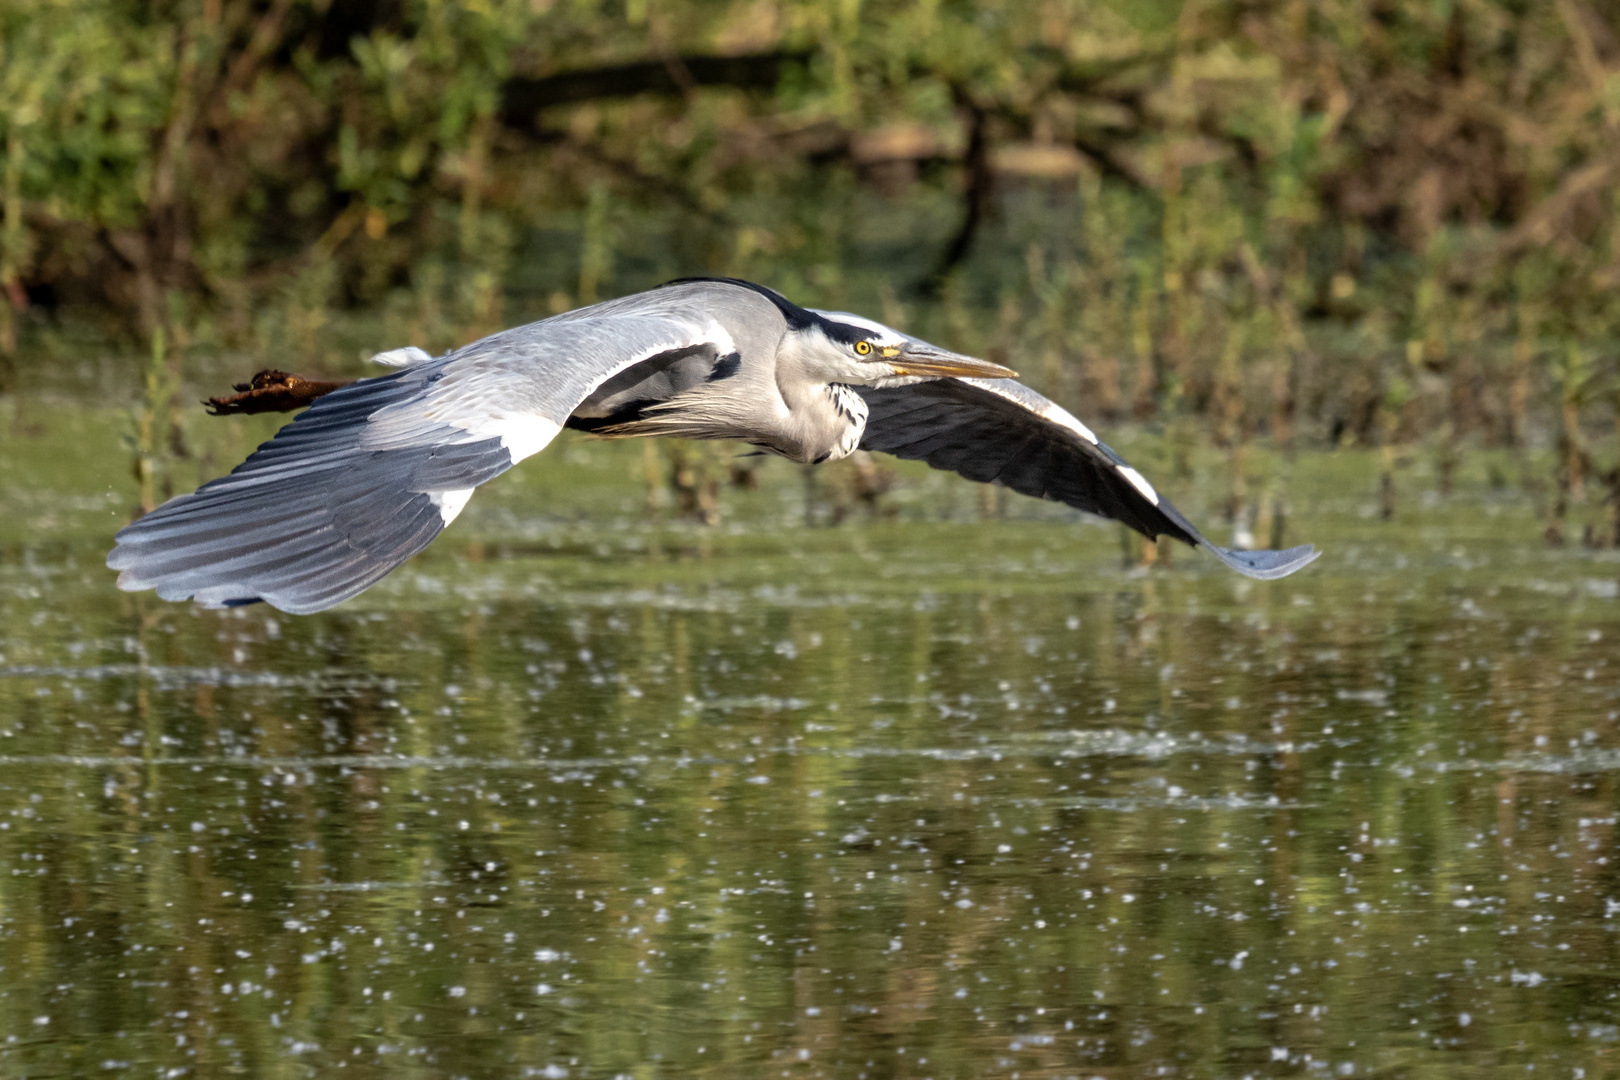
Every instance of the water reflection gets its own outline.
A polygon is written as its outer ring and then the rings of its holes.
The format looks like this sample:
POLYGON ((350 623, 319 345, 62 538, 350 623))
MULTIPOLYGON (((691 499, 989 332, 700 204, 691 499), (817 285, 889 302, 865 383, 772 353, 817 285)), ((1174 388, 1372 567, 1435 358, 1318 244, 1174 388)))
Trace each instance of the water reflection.
POLYGON ((1400 556, 1345 544, 1314 573, 1263 587, 1204 572, 1128 576, 1093 531, 1026 523, 913 523, 787 534, 745 528, 702 540, 639 529, 434 553, 364 602, 320 618, 292 619, 259 608, 214 614, 111 593, 93 540, 5 553, 0 650, 0 1062, 8 1074, 276 1075, 667 1076, 1290 1075, 1557 1067, 1597 1075, 1616 1054, 1616 709, 1612 568, 1479 542, 1467 523, 1400 556))

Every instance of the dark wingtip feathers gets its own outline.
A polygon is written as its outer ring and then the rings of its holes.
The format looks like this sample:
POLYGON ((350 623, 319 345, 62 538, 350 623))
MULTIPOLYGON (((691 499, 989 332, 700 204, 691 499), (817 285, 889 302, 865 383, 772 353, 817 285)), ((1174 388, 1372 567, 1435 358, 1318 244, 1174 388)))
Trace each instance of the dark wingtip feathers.
POLYGON ((1286 577, 1317 559, 1321 553, 1312 545, 1303 545, 1283 550, 1239 551, 1223 548, 1205 541, 1204 546, 1228 567, 1248 577, 1265 580, 1271 580, 1286 577))

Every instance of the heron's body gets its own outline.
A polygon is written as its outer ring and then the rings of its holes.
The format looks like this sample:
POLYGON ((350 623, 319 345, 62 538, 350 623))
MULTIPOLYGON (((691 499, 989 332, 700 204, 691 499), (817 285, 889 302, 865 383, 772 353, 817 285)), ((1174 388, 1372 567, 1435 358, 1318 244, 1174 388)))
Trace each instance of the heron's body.
POLYGON ((698 329, 696 336, 710 339, 627 370, 598 387, 573 412, 566 425, 613 437, 656 436, 740 440, 803 464, 844 458, 858 447, 867 412, 864 402, 849 386, 833 381, 840 374, 799 349, 786 315, 767 296, 723 282, 689 282, 628 298, 620 303, 654 297, 668 302, 669 317, 698 329))
POLYGON ((609 437, 652 436, 740 440, 801 463, 837 460, 862 447, 908 457, 1121 520, 1149 537, 1164 534, 1209 549, 1235 570, 1257 577, 1281 577, 1316 557, 1310 547, 1281 552, 1231 552, 1211 544, 1143 479, 1066 411, 1015 381, 1005 368, 949 353, 857 316, 805 310, 758 286, 726 280, 695 280, 599 304, 489 336, 437 359, 411 348, 377 357, 400 370, 330 392, 230 474, 169 502, 121 532, 108 560, 124 589, 156 588, 160 596, 219 606, 263 600, 291 612, 317 611, 357 594, 418 551, 455 518, 478 485, 545 447, 565 425, 609 437))

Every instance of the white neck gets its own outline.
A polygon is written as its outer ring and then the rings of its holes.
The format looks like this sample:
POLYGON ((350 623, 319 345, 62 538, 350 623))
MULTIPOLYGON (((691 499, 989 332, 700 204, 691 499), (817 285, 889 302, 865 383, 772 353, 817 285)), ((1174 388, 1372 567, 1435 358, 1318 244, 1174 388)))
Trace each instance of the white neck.
POLYGON ((783 341, 776 359, 777 389, 787 409, 779 439, 772 442, 773 448, 792 460, 808 463, 842 459, 857 449, 864 430, 868 411, 864 399, 849 386, 828 377, 838 375, 821 356, 808 356, 800 340, 791 335, 783 341))

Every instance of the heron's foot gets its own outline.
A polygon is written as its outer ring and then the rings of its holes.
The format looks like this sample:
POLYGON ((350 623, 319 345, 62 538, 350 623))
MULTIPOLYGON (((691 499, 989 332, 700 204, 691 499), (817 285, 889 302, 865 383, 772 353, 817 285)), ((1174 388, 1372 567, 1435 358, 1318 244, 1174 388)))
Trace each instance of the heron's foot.
POLYGON ((348 385, 345 381, 314 381, 295 374, 267 368, 254 374, 248 383, 235 384, 236 395, 212 397, 203 403, 214 416, 273 412, 290 412, 307 406, 320 397, 348 385))

